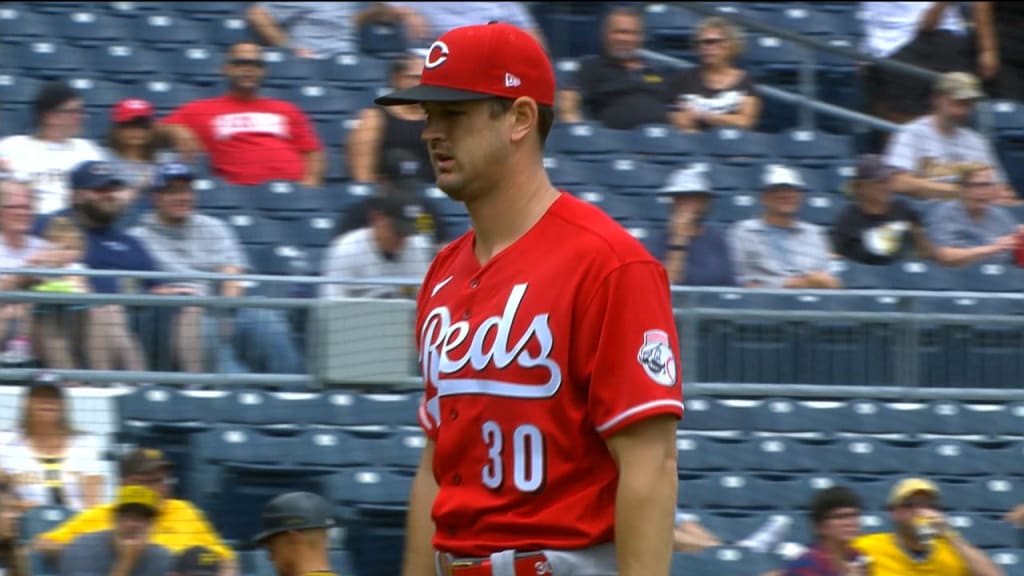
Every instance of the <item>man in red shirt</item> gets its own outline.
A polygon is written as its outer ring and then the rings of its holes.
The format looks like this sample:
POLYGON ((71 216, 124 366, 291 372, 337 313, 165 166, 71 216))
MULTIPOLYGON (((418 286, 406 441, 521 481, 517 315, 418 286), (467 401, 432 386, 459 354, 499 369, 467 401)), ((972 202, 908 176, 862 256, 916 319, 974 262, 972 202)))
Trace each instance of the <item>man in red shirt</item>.
POLYGON ((323 147, 310 121, 298 107, 285 101, 261 97, 258 92, 265 74, 265 65, 259 44, 244 42, 232 45, 228 50, 223 70, 230 86, 226 95, 190 102, 178 108, 162 121, 174 140, 177 148, 186 155, 199 151, 207 152, 216 175, 234 184, 255 185, 271 180, 297 181, 306 186, 317 187, 321 186, 324 170, 323 147))
POLYGON ((474 227, 442 250, 432 264, 418 296, 417 339, 426 389, 418 417, 428 439, 411 493, 403 572, 404 576, 534 576, 570 574, 640 576, 667 576, 669 569, 678 478, 675 430, 683 411, 677 337, 666 272, 633 237, 599 209, 553 187, 543 167, 543 144, 553 120, 555 76, 544 50, 528 32, 507 24, 495 23, 451 29, 430 46, 420 84, 377 99, 379 105, 422 103, 426 112, 424 134, 439 188, 453 199, 465 203, 474 227))

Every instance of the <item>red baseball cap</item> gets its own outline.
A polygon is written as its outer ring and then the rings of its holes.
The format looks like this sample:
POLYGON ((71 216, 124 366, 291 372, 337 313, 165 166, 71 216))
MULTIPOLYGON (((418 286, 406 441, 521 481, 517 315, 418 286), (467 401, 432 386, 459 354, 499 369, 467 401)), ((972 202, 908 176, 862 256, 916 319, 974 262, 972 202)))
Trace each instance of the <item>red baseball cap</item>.
POLYGON ((144 118, 151 118, 153 115, 153 105, 144 99, 123 99, 115 105, 112 113, 113 121, 117 123, 122 123, 144 118))
POLYGON ((513 99, 526 96, 532 98, 541 105, 554 106, 555 77, 552 65, 541 45, 526 31, 509 24, 493 22, 488 24, 459 27, 447 32, 431 45, 425 58, 424 70, 419 85, 382 96, 374 100, 378 105, 387 106, 426 102, 449 102, 486 99, 496 97, 513 99))

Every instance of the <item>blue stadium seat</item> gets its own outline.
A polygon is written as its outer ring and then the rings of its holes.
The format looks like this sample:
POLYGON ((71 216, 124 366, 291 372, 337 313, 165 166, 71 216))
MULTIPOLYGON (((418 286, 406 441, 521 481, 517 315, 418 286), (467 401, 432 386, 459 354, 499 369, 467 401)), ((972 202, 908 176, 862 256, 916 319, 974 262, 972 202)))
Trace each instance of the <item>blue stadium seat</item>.
POLYGON ((163 13, 142 14, 132 22, 133 37, 138 44, 157 49, 179 49, 186 46, 191 47, 199 46, 205 44, 205 36, 200 26, 193 21, 173 14, 163 13))
POLYGON ((61 79, 79 73, 83 70, 88 69, 86 52, 84 48, 60 44, 47 40, 33 40, 16 46, 14 65, 22 70, 23 74, 33 77, 49 79, 61 79))
POLYGON ((823 468, 837 473, 851 475, 875 475, 905 473, 908 467, 908 463, 914 461, 914 450, 906 447, 887 443, 880 440, 865 437, 839 440, 834 449, 825 452, 829 458, 821 464, 823 468))
POLYGON ((399 395, 395 394, 377 395, 338 391, 331 391, 326 393, 311 415, 312 422, 317 425, 344 428, 388 428, 401 425, 416 426, 417 422, 418 398, 414 395, 399 395))
POLYGON ((698 16, 693 12, 672 4, 662 3, 651 3, 644 6, 644 27, 647 39, 653 49, 673 53, 683 52, 689 49, 691 37, 698 23, 698 16))
POLYGON ((957 283, 957 288, 966 291, 989 292, 1012 292, 1019 293, 1024 287, 1024 275, 1018 270, 1003 264, 989 263, 980 263, 957 269, 954 274, 954 279, 957 283))
POLYGON ((263 58, 267 65, 264 84, 269 87, 275 87, 290 88, 298 83, 308 82, 312 79, 318 79, 322 77, 321 71, 324 65, 324 60, 295 56, 289 51, 277 48, 264 49, 263 58))
POLYGON ((247 210, 255 206, 252 190, 247 187, 234 185, 215 177, 213 178, 199 178, 193 181, 192 186, 196 193, 196 204, 200 211, 209 210, 225 211, 230 210, 247 210))
POLYGON ((680 425, 680 429, 707 432, 711 431, 718 432, 732 431, 744 433, 752 430, 752 415, 756 408, 756 404, 746 401, 732 401, 710 397, 688 397, 684 399, 686 410, 685 420, 680 425))
POLYGON ((388 59, 398 57, 407 50, 408 46, 404 31, 401 26, 389 24, 375 23, 370 23, 359 28, 359 40, 360 52, 371 56, 388 59))
POLYGON ((303 428, 305 422, 304 418, 309 414, 314 403, 320 401, 316 396, 286 397, 267 391, 251 388, 236 388, 212 401, 210 410, 216 415, 215 420, 222 424, 239 425, 279 434, 293 433, 303 428))
POLYGON ((135 93, 138 97, 148 100, 156 110, 162 113, 167 113, 187 103, 211 97, 215 94, 211 87, 199 86, 182 82, 159 80, 151 80, 138 84, 135 93))
POLYGON ((905 260, 882 267, 883 273, 883 287, 898 290, 909 290, 930 291, 947 290, 951 288, 952 281, 948 270, 934 263, 920 260, 905 260))
POLYGON ((762 211, 758 196, 752 194, 738 193, 720 193, 716 199, 712 202, 708 216, 709 220, 720 223, 729 224, 757 217, 762 211))
POLYGON ((742 58, 757 79, 766 83, 790 85, 794 83, 796 74, 804 60, 803 47, 797 45, 790 41, 774 36, 761 35, 748 42, 745 53, 742 58))
POLYGON ((626 156, 610 157, 607 161, 595 164, 592 168, 595 174, 596 181, 612 189, 655 189, 663 186, 668 175, 668 169, 664 166, 647 162, 626 156))
POLYGON ((24 3, 25 8, 43 14, 61 14, 81 9, 84 3, 76 2, 58 1, 36 1, 24 3))
POLYGON ((689 134, 683 133, 671 125, 652 124, 637 127, 629 131, 626 138, 626 150, 653 162, 677 165, 681 162, 681 157, 695 155, 699 149, 698 144, 699 139, 689 134))
MULTIPOLYGON (((52 19, 39 13, 17 7, 10 7, 4 6, 0 11, 0 41, 6 43, 19 42, 31 39, 37 39, 52 38, 54 25, 52 19)), ((4 50, 10 50, 9 45, 4 50)))
MULTIPOLYGON (((755 438, 745 445, 746 450, 735 450, 731 452, 738 468, 746 472, 761 473, 784 473, 789 474, 814 472, 820 469, 820 462, 816 458, 822 450, 817 450, 809 444, 805 444, 797 440, 783 437, 755 438)), ((786 508, 786 502, 777 502, 778 508, 786 508)))
POLYGON ((341 473, 333 475, 327 482, 327 491, 333 501, 344 505, 357 515, 367 517, 391 517, 404 516, 407 507, 412 478, 410 474, 401 473, 381 468, 368 468, 360 470, 355 470, 350 473, 341 473))
POLYGON ((1021 431, 1024 430, 1024 402, 1018 402, 1005 403, 1005 410, 1000 417, 994 417, 990 418, 991 433, 997 436, 1007 436, 1018 437, 1024 435, 1021 431))
POLYGON ((767 157, 772 149, 773 139, 771 135, 745 130, 733 128, 715 128, 703 134, 702 143, 705 153, 727 164, 740 165, 749 165, 760 159, 767 157))
POLYGON ((261 549, 256 549, 252 550, 238 550, 238 559, 240 576, 276 576, 276 571, 266 552, 261 549))
POLYGON ((953 439, 931 440, 915 451, 917 458, 917 470, 924 475, 930 477, 955 476, 981 476, 1000 473, 1006 464, 1003 460, 1006 454, 1000 451, 981 448, 965 442, 953 439))
POLYGON ((945 506, 954 510, 996 513, 1004 513, 1014 508, 1019 502, 1020 480, 1009 476, 988 476, 984 478, 949 479, 940 483, 940 488, 945 506))
POLYGON ((123 429, 133 429, 146 430, 156 427, 179 430, 199 429, 205 427, 207 422, 212 421, 211 414, 201 408, 200 404, 177 388, 167 386, 148 385, 135 388, 128 392, 115 397, 117 414, 123 429))
POLYGON ((219 84, 223 77, 223 73, 221 68, 223 57, 208 47, 202 46, 186 46, 169 50, 164 57, 168 72, 177 80, 198 84, 210 84, 215 83, 219 84))
POLYGON ((923 435, 956 436, 986 436, 992 433, 990 422, 993 416, 1001 416, 1006 410, 1001 406, 991 406, 984 408, 975 407, 955 400, 933 400, 927 404, 919 421, 920 427, 917 432, 923 435))
POLYGON ((135 95, 132 87, 106 80, 102 80, 85 77, 73 77, 67 79, 67 83, 81 95, 87 108, 93 109, 93 113, 101 115, 109 122, 110 110, 118 101, 135 95))
POLYGON ((725 473, 721 474, 715 473, 684 483, 685 489, 681 485, 679 495, 690 493, 691 499, 680 498, 685 506, 706 510, 777 510, 776 503, 782 501, 793 493, 794 479, 772 480, 752 475, 725 473))
POLYGON ((1018 139, 1024 136, 1024 105, 1018 102, 1007 100, 996 100, 983 104, 983 109, 990 114, 993 127, 997 137, 1018 139))
MULTIPOLYGON (((898 478, 884 475, 876 475, 872 476, 856 476, 849 479, 841 478, 839 484, 849 486, 860 498, 862 502, 862 510, 866 513, 873 511, 883 511, 887 509, 889 492, 898 478)), ((866 529, 871 523, 871 519, 861 519, 866 529)), ((880 519, 883 525, 888 523, 888 518, 880 519)))
POLYGON ((292 453, 292 463, 298 469, 306 469, 314 473, 333 472, 348 468, 380 466, 392 442, 390 437, 369 437, 359 436, 346 431, 314 428, 305 431, 293 438, 292 453))
MULTIPOLYGON (((287 244, 261 245, 255 248, 253 265, 262 274, 290 276, 301 276, 315 274, 320 266, 320 261, 312 257, 311 251, 299 245, 287 244)), ((280 224, 285 233, 288 229, 287 225, 282 222, 280 224)))
MULTIPOLYGON (((707 168, 707 174, 713 191, 729 195, 736 194, 743 194, 754 198, 754 204, 758 203, 757 191, 759 190, 760 169, 752 166, 732 166, 708 163, 707 168)), ((689 165, 693 167, 698 167, 702 165, 700 162, 689 165)))
POLYGON ((544 158, 544 166, 552 183, 557 186, 573 186, 586 184, 594 179, 589 172, 590 165, 573 159, 567 156, 561 156, 549 155, 544 158))
POLYGON ((918 430, 922 412, 918 410, 908 409, 899 409, 890 403, 867 399, 856 399, 846 401, 835 413, 837 431, 858 435, 906 435, 918 430))
POLYGON ((358 112, 360 108, 359 104, 351 92, 342 91, 327 84, 314 83, 308 80, 306 82, 292 86, 284 99, 296 105, 312 118, 333 118, 340 115, 346 115, 358 112))
POLYGON ((572 155, 582 160, 603 160, 619 152, 624 148, 621 144, 617 132, 604 127, 596 123, 560 124, 556 123, 551 132, 547 144, 547 150, 551 153, 572 155))
POLYGON ((787 131, 779 135, 774 143, 779 156, 789 161, 808 166, 825 166, 838 160, 845 161, 853 156, 852 144, 847 136, 799 129, 787 131))
POLYGON ((1014 526, 1007 521, 979 514, 954 514, 948 516, 947 520, 952 528, 961 533, 965 540, 982 549, 1012 548, 1017 544, 1014 526))
POLYGON ((195 20, 208 20, 218 18, 224 18, 234 16, 243 16, 244 8, 245 5, 234 2, 223 1, 221 2, 204 2, 200 3, 179 1, 171 3, 178 13, 195 20))
POLYGON ((289 237, 302 246, 325 248, 335 239, 335 219, 320 215, 309 215, 299 217, 290 223, 289 237))
POLYGON ((38 79, 18 74, 6 73, 0 73, 0 103, 7 105, 21 105, 33 102, 35 98, 42 81, 38 79))
POLYGON ((90 62, 96 71, 111 80, 123 82, 133 82, 162 74, 163 64, 161 57, 149 49, 126 44, 98 45, 91 49, 90 62))
MULTIPOLYGON (((246 210, 228 214, 225 219, 234 229, 241 243, 254 245, 267 244, 275 245, 284 243, 288 240, 284 224, 279 221, 252 214, 246 210)), ((243 193, 249 191, 244 189, 243 193)))
MULTIPOLYGON (((745 444, 741 441, 721 439, 692 435, 677 438, 678 467, 681 472, 690 473, 723 472, 736 470, 736 461, 732 456, 736 451, 744 448, 745 444)), ((688 430, 695 429, 684 424, 683 429, 688 430)), ((681 493, 680 498, 686 498, 681 493)))
POLYGON ((599 208, 614 219, 619 220, 631 219, 635 217, 635 208, 632 198, 615 193, 606 188, 595 186, 578 186, 571 190, 575 196, 599 208))
POLYGON ((577 58, 557 58, 554 63, 554 69, 556 77, 556 86, 561 90, 569 89, 578 90, 577 81, 578 73, 580 66, 580 60, 577 58))
POLYGON ((239 42, 253 41, 256 37, 250 30, 247 22, 244 18, 236 17, 214 18, 204 23, 200 23, 205 43, 225 48, 239 42))
POLYGON ((825 408, 817 407, 809 403, 783 398, 770 398, 764 400, 760 409, 754 412, 752 427, 757 431, 770 434, 810 434, 816 436, 828 435, 832 430, 833 410, 825 408))
POLYGON ((834 34, 841 28, 840 19, 827 12, 819 10, 814 7, 792 7, 775 11, 771 23, 782 28, 798 34, 816 36, 826 36, 834 34))
POLYGON ((28 543, 40 534, 50 531, 66 521, 72 516, 73 511, 65 507, 42 505, 29 508, 22 513, 18 521, 18 538, 21 543, 28 543))
POLYGON ((122 19, 98 11, 79 10, 55 17, 55 26, 53 32, 56 36, 63 38, 72 44, 85 47, 99 46, 120 41, 128 35, 132 27, 122 19))
POLYGON ((828 228, 835 222, 839 213, 845 206, 845 202, 832 195, 820 195, 812 194, 805 197, 798 214, 798 219, 828 228))
POLYGON ((387 438, 387 448, 378 455, 377 461, 379 465, 406 470, 412 473, 418 467, 422 458, 423 449, 426 445, 426 436, 420 431, 410 429, 398 432, 387 438))
POLYGON ((851 260, 836 260, 832 262, 833 273, 841 280, 843 287, 851 289, 876 289, 886 287, 882 278, 883 267, 865 264, 851 260))
POLYGON ((325 192, 321 189, 305 187, 298 183, 287 181, 269 181, 263 184, 250 187, 247 191, 252 194, 254 201, 252 205, 261 210, 278 215, 283 212, 321 212, 327 210, 327 201, 324 196, 325 192))
POLYGON ((329 61, 323 68, 323 79, 340 87, 348 89, 359 87, 378 88, 389 84, 389 66, 386 60, 358 54, 341 54, 329 61))
POLYGON ((990 557, 995 564, 1001 568, 1006 576, 1024 576, 1024 553, 1018 548, 1007 548, 1003 549, 992 549, 988 551, 990 557))

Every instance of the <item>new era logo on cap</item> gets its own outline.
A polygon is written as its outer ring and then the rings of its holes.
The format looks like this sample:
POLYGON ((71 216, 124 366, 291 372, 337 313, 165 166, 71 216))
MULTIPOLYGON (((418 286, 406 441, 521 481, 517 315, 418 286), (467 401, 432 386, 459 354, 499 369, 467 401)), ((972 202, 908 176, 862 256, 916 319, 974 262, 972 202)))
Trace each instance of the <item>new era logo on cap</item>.
POLYGON ((521 80, 516 76, 510 73, 505 73, 505 87, 517 87, 521 85, 521 80))

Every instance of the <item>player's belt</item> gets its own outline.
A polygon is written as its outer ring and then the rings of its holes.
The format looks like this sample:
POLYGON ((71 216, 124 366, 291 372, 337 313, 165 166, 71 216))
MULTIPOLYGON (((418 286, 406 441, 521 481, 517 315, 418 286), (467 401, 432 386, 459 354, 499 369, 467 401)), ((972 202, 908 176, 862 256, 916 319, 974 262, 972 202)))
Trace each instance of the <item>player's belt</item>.
MULTIPOLYGON (((450 554, 439 553, 439 561, 441 576, 493 576, 493 564, 490 558, 471 559, 453 558, 450 554)), ((517 553, 513 563, 515 576, 548 576, 552 575, 551 567, 546 555, 542 552, 531 552, 529 553, 517 553)))

